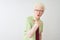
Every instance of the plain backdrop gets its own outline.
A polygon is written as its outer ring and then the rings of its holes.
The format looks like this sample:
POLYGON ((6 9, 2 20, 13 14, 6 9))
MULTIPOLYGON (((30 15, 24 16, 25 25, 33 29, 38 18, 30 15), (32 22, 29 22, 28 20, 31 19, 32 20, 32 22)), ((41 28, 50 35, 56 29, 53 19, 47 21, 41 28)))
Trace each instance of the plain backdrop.
POLYGON ((24 24, 26 17, 27 17, 33 14, 33 7, 36 2, 41 2, 45 4, 45 11, 42 17, 41 18, 44 23, 43 33, 42 36, 42 40, 60 40, 60 24, 59 26, 60 22, 60 0, 0 0, 0 40, 23 40, 23 34, 24 28, 24 24))

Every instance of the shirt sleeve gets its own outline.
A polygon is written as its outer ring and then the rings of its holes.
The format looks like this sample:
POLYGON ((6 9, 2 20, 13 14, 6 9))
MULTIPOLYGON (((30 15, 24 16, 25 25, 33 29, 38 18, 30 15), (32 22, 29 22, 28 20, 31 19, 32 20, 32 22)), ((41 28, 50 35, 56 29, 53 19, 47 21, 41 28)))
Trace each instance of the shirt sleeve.
POLYGON ((43 23, 42 21, 40 28, 40 30, 38 31, 43 32, 43 23))
POLYGON ((31 29, 31 26, 29 18, 28 17, 25 23, 24 34, 24 40, 28 40, 30 39, 26 36, 27 32, 31 29))

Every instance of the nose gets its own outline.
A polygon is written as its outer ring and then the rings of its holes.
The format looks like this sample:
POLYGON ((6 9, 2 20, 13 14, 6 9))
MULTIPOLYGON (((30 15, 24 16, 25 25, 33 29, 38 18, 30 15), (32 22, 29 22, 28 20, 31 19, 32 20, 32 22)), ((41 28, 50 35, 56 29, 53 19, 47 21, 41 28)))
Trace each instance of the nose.
POLYGON ((40 14, 40 11, 38 11, 38 14, 40 14))

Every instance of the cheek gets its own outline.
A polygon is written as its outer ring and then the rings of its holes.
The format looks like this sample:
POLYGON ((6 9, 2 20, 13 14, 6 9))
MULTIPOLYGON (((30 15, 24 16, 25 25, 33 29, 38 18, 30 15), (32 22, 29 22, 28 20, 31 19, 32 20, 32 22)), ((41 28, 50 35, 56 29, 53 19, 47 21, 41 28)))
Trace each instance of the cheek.
POLYGON ((44 12, 40 12, 40 15, 44 14, 42 13, 44 12))
POLYGON ((37 12, 35 10, 34 14, 37 15, 37 12))
POLYGON ((35 16, 37 16, 37 13, 35 13, 35 16))
POLYGON ((39 12, 35 12, 35 16, 41 15, 39 13, 39 12))
POLYGON ((43 12, 39 12, 42 14, 43 14, 43 12))
POLYGON ((38 11, 33 12, 36 14, 38 14, 38 11))
POLYGON ((42 13, 39 15, 42 16, 44 14, 42 13))

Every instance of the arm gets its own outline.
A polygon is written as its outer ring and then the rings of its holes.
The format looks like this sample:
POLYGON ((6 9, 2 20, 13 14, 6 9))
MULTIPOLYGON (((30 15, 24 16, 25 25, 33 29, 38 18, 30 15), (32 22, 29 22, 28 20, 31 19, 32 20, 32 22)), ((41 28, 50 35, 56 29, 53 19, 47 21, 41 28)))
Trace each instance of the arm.
POLYGON ((28 31, 27 35, 30 39, 31 38, 35 31, 36 31, 38 27, 35 23, 31 30, 28 31))
POLYGON ((28 31, 27 35, 30 39, 33 35, 35 31, 36 33, 37 28, 38 28, 40 23, 37 21, 35 21, 35 23, 31 30, 28 31))

